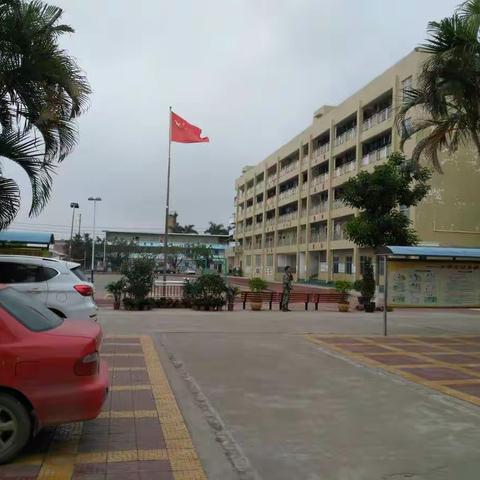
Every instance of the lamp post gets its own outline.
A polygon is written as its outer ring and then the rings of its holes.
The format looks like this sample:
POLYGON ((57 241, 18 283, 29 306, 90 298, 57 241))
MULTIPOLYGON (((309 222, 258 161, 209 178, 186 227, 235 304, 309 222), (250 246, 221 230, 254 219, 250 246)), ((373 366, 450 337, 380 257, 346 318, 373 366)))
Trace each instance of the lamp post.
POLYGON ((70 205, 70 206, 72 209, 72 217, 71 230, 69 248, 69 258, 71 261, 72 257, 72 247, 73 233, 74 221, 75 213, 75 209, 77 209, 79 208, 79 204, 75 202, 71 202, 70 205))
POLYGON ((95 258, 95 239, 96 231, 95 233, 96 221, 96 203, 101 201, 102 199, 99 197, 89 197, 88 200, 93 202, 94 209, 93 210, 93 224, 92 245, 92 249, 91 270, 91 281, 93 284, 94 280, 95 258))

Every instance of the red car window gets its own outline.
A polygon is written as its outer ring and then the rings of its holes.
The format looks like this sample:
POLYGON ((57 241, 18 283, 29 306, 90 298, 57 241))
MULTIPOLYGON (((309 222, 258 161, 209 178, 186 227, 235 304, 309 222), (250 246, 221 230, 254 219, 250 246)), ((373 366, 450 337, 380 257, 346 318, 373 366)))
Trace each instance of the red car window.
POLYGON ((19 322, 28 329, 35 332, 41 332, 53 329, 62 324, 63 320, 48 309, 43 305, 28 296, 21 293, 12 288, 0 289, 0 307, 2 307, 19 322))

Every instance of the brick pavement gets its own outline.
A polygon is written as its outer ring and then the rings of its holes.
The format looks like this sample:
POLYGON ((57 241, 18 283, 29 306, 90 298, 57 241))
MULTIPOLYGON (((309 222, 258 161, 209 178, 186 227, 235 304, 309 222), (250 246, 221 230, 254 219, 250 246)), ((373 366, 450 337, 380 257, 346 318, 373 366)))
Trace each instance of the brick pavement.
POLYGON ((385 337, 340 335, 342 336, 308 334, 305 338, 315 343, 372 367, 376 367, 449 395, 480 406, 480 336, 393 336, 385 337))
POLYGON ((152 340, 149 336, 130 336, 126 337, 106 337, 102 350, 102 355, 110 365, 111 390, 102 412, 96 420, 46 429, 35 439, 20 458, 11 464, 0 467, 0 479, 19 480, 47 479, 52 480, 103 480, 107 479, 150 480, 207 480, 184 421, 159 359, 152 340))

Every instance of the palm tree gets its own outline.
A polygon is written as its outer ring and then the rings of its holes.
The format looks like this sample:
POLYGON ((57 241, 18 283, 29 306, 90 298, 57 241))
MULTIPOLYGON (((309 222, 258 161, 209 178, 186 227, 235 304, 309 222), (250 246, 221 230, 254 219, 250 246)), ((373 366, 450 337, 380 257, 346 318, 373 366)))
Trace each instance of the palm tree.
POLYGON ((209 228, 205 230, 206 235, 207 234, 216 235, 228 235, 229 233, 228 228, 227 228, 222 224, 217 224, 213 222, 209 221, 209 228))
MULTIPOLYGON (((90 88, 86 78, 76 63, 58 44, 58 39, 63 33, 74 32, 72 28, 59 22, 63 12, 60 8, 48 5, 40 1, 0 0, 0 157, 13 161, 23 169, 30 179, 32 190, 31 216, 38 214, 44 207, 50 196, 52 176, 56 163, 61 161, 69 154, 76 143, 77 133, 75 120, 86 108, 90 88)), ((20 194, 15 180, 3 176, 0 169, 0 229, 5 228, 15 217, 20 206, 20 194)))
POLYGON ((188 224, 190 225, 185 225, 183 228, 183 233, 190 234, 198 234, 198 233, 195 229, 193 224, 188 224))
POLYGON ((402 148, 407 139, 420 132, 424 135, 414 148, 412 158, 418 161, 421 155, 425 155, 431 162, 435 169, 442 172, 438 154, 440 150, 446 149, 453 154, 461 144, 471 141, 475 147, 480 160, 480 44, 479 39, 480 17, 480 0, 469 0, 461 5, 453 15, 438 22, 430 22, 428 28, 429 37, 424 45, 420 46, 419 50, 430 55, 422 67, 418 80, 418 87, 405 91, 405 98, 397 117, 403 131, 402 148), (416 118, 407 129, 406 119, 412 114, 416 118))

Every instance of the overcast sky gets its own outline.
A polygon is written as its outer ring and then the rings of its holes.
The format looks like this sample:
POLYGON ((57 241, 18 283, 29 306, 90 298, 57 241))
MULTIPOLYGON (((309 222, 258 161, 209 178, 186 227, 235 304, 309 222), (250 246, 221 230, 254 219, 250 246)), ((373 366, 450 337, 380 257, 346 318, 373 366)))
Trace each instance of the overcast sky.
POLYGON ((57 237, 68 237, 71 218, 70 201, 79 202, 82 215, 82 230, 92 227, 92 202, 86 201, 89 195, 98 195, 103 199, 97 211, 97 227, 113 229, 163 230, 164 219, 168 138, 168 107, 201 128, 210 139, 208 144, 173 144, 172 208, 178 212, 180 224, 193 224, 200 230, 206 229, 209 220, 226 224, 233 211, 234 183, 244 165, 257 163, 309 125, 314 111, 322 105, 339 103, 405 55, 424 39, 427 22, 450 15, 459 0, 182 0, 51 0, 64 9, 64 21, 75 28, 75 34, 62 38, 62 44, 78 61, 87 74, 93 89, 90 109, 79 121, 80 136, 77 148, 58 168, 51 201, 39 218, 28 219, 26 212, 30 198, 28 185, 18 170, 6 170, 21 182, 24 208, 14 225, 19 229, 38 229, 55 232, 57 237))

